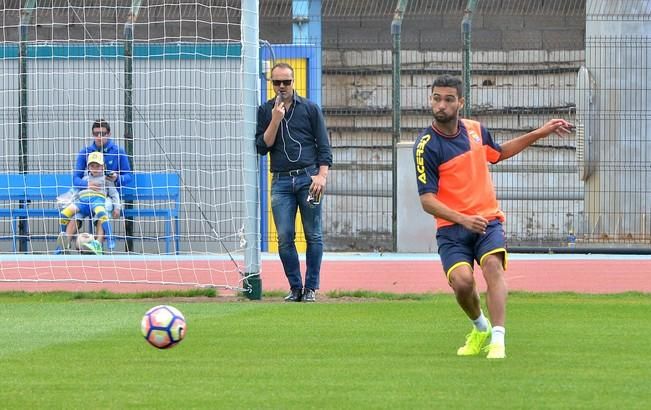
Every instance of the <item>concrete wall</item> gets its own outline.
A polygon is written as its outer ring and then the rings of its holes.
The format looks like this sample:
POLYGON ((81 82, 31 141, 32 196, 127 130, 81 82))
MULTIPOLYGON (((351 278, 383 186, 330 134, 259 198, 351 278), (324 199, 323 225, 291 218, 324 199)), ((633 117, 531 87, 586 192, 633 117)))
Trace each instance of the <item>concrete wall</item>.
MULTIPOLYGON (((585 0, 556 0, 546 7, 542 0, 522 0, 510 5, 492 0, 485 2, 480 1, 473 19, 473 47, 478 50, 554 49, 583 49, 584 17, 585 0)), ((183 6, 164 0, 144 1, 134 32, 137 41, 208 41, 239 40, 239 29, 234 29, 228 22, 239 22, 239 11, 228 0, 201 1, 183 6)), ((35 14, 29 36, 43 41, 72 40, 121 40, 123 36, 123 24, 127 20, 132 0, 87 1, 72 2, 50 8, 46 5, 40 5, 35 14), (91 24, 81 24, 80 17, 91 24)), ((322 0, 323 47, 333 49, 391 49, 390 26, 396 4, 395 0, 375 0, 361 10, 350 8, 360 1, 342 0, 322 0)), ((419 50, 458 50, 462 42, 460 24, 467 1, 411 1, 402 26, 402 45, 404 49, 419 50), (447 3, 447 7, 440 7, 438 3, 447 3)), ((292 43, 291 0, 262 0, 260 7, 260 38, 276 44, 292 43)), ((4 0, 0 15, 3 26, 0 30, 0 41, 17 41, 20 1, 16 0, 4 0)))
POLYGON ((397 191, 398 205, 397 222, 398 226, 397 231, 398 252, 437 252, 437 245, 435 237, 436 231, 436 225, 434 217, 424 212, 420 203, 417 187, 413 156, 413 142, 400 142, 398 146, 398 182, 397 191))
POLYGON ((601 2, 594 0, 588 0, 590 13, 586 23, 589 40, 586 45, 586 67, 594 79, 596 86, 594 101, 597 111, 588 121, 592 123, 593 134, 594 170, 586 181, 586 205, 588 211, 591 238, 595 239, 648 241, 651 235, 651 172, 649 168, 651 145, 651 111, 651 94, 649 90, 649 68, 651 64, 651 26, 649 22, 651 11, 648 3, 612 0, 609 9, 598 8, 601 2), (616 20, 608 18, 611 10, 617 10, 623 18, 616 20))
MULTIPOLYGON (((585 0, 557 0, 561 5, 549 5, 545 8, 540 0, 522 0, 510 6, 497 1, 478 2, 478 8, 472 19, 473 34, 473 49, 481 50, 556 49, 582 49, 584 40, 584 16, 585 0)), ((323 47, 329 49, 343 49, 368 50, 391 49, 392 39, 389 30, 396 4, 395 0, 379 0, 368 3, 368 7, 355 13, 346 4, 353 3, 349 0, 323 1, 327 4, 323 9, 323 47)), ((457 51, 462 43, 461 22, 467 1, 409 2, 403 21, 401 35, 402 48, 406 50, 420 50, 457 51)), ((284 16, 268 12, 260 17, 262 22, 260 37, 274 43, 291 43, 291 19, 289 15, 284 16)))
MULTIPOLYGON (((374 243, 390 243, 392 233, 390 215, 380 219, 367 218, 369 214, 386 213, 394 189, 398 191, 399 249, 426 251, 433 249, 433 221, 420 209, 413 179, 413 160, 409 151, 400 152, 396 168, 399 180, 405 182, 394 188, 391 184, 392 165, 391 160, 392 129, 390 52, 386 50, 326 50, 324 58, 324 107, 334 149, 335 167, 331 174, 336 176, 329 185, 330 199, 337 197, 352 186, 347 181, 359 182, 366 197, 376 199, 359 208, 354 203, 338 202, 337 212, 330 216, 326 225, 337 220, 339 213, 356 214, 367 226, 356 225, 360 232, 375 232, 374 243)), ((510 51, 481 51, 473 54, 473 75, 471 85, 472 117, 485 125, 499 144, 538 127, 553 116, 573 120, 576 76, 584 56, 583 50, 514 50, 510 51)), ((583 185, 579 178, 575 154, 576 143, 573 135, 565 138, 553 136, 540 142, 515 158, 491 167, 498 197, 508 217, 506 229, 512 244, 560 244, 570 230, 577 232, 584 228, 583 185)), ((401 140, 409 147, 420 131, 431 122, 432 117, 428 102, 428 86, 436 75, 445 72, 458 73, 461 62, 461 53, 404 50, 402 54, 403 70, 401 82, 402 126, 401 140)), ((344 249, 356 232, 346 237, 333 230, 327 230, 332 246, 340 246, 344 249)))

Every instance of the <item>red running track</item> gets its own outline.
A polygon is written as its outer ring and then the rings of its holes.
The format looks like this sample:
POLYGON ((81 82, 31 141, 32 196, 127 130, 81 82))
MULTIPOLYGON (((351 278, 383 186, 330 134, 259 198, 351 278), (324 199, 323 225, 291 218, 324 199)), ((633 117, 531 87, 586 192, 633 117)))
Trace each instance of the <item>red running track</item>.
MULTIPOLYGON (((630 291, 651 292, 651 260, 510 260, 506 276, 509 291, 554 292, 601 293, 620 293, 630 291)), ((439 261, 409 260, 400 261, 329 261, 324 264, 321 277, 321 287, 322 291, 337 290, 366 290, 399 293, 451 292, 439 261)), ((268 262, 262 275, 263 289, 288 289, 280 263, 268 262)), ((476 275, 480 289, 484 290, 486 286, 479 270, 476 275)))
MULTIPOLYGON (((210 260, 162 260, 153 258, 147 259, 22 260, 0 261, 0 291, 13 290, 43 291, 56 290, 83 291, 105 289, 117 292, 134 292, 169 288, 180 282, 238 286, 239 273, 233 271, 222 273, 232 268, 230 262, 210 260), (145 283, 147 281, 164 281, 171 284, 162 286, 145 283), (32 282, 11 282, 20 279, 32 282), (68 280, 61 284, 54 280, 68 280)), ((600 293, 618 293, 632 291, 651 293, 651 258, 631 257, 586 257, 585 259, 540 256, 530 259, 523 257, 511 260, 506 275, 509 291, 600 293)), ((322 264, 321 291, 342 290, 363 290, 402 293, 427 293, 450 292, 438 260, 395 255, 384 257, 363 257, 347 256, 330 258, 326 255, 322 264)), ((287 290, 288 286, 279 260, 272 255, 262 261, 262 290, 287 290)), ((478 271, 477 276, 480 290, 485 290, 485 282, 478 271)))

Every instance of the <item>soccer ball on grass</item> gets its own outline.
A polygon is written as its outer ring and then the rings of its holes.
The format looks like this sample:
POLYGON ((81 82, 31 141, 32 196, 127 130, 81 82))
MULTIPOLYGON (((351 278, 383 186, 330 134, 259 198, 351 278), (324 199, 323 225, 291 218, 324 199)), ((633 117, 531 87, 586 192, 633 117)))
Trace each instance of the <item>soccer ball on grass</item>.
POLYGON ((170 348, 182 341, 186 333, 186 323, 183 314, 177 309, 168 305, 159 305, 148 310, 143 317, 141 323, 141 331, 148 343, 157 348, 162 349, 170 348))

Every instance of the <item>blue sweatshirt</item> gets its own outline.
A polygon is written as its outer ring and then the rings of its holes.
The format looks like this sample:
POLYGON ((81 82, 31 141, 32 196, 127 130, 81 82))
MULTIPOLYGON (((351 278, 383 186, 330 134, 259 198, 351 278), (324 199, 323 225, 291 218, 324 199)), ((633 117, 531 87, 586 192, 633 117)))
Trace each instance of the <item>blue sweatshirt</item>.
POLYGON ((281 172, 305 168, 311 166, 319 166, 323 165, 332 166, 332 154, 324 119, 321 110, 317 104, 305 98, 299 96, 295 93, 293 103, 278 128, 275 143, 269 148, 264 141, 264 133, 271 121, 275 99, 270 100, 260 106, 257 113, 256 146, 258 154, 263 155, 270 154, 272 172, 281 172))
POLYGON ((88 187, 88 181, 84 179, 87 167, 87 157, 92 152, 99 151, 103 153, 104 159, 104 166, 106 171, 113 171, 118 173, 118 178, 115 182, 115 185, 118 189, 123 186, 129 184, 133 177, 128 156, 124 150, 109 140, 102 150, 93 143, 80 151, 77 157, 76 164, 73 173, 73 185, 75 189, 81 190, 88 187))

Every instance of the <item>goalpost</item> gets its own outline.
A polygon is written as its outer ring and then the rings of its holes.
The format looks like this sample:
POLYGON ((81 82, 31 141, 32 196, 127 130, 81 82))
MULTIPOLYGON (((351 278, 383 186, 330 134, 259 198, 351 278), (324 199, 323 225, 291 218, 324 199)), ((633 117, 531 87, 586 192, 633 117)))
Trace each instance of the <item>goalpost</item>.
POLYGON ((0 282, 66 282, 212 286, 244 291, 259 298, 260 284, 258 161, 254 145, 256 110, 259 98, 258 27, 258 0, 204 0, 173 2, 162 0, 106 0, 90 2, 26 0, 0 11, 3 24, 0 39, 0 140, 0 282), (54 195, 71 189, 70 181, 63 176, 72 174, 78 151, 94 142, 90 129, 94 120, 103 118, 111 125, 111 140, 128 152, 135 179, 146 179, 151 175, 171 175, 169 187, 152 178, 148 191, 125 196, 125 214, 110 221, 117 244, 115 251, 99 256, 53 255, 60 227, 54 195))

